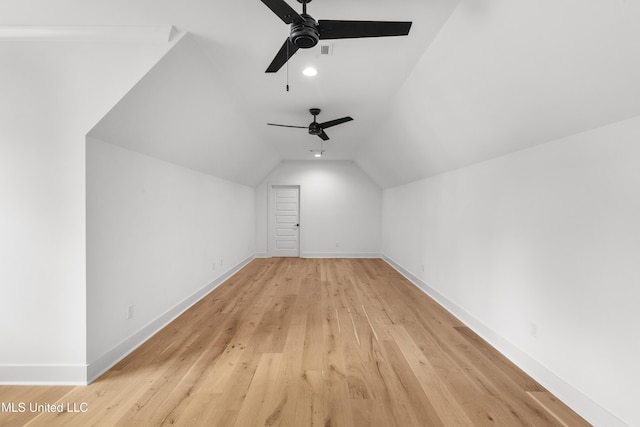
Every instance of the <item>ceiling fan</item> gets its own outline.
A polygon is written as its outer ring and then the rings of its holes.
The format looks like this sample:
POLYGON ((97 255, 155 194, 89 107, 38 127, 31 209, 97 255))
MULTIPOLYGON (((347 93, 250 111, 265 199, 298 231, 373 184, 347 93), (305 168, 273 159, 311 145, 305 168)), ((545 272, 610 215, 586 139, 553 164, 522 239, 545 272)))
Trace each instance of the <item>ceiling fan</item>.
POLYGON ((312 135, 316 135, 320 137, 323 141, 329 140, 329 136, 325 133, 324 129, 344 123, 353 120, 353 118, 349 116, 337 119, 322 123, 318 123, 316 120, 317 115, 322 111, 318 108, 312 108, 308 111, 314 116, 313 122, 307 126, 303 126, 283 125, 279 124, 267 123, 267 125, 284 127, 295 128, 308 129, 308 133, 312 135))
POLYGON ((306 49, 314 47, 319 40, 353 38, 400 36, 408 35, 412 22, 370 21, 328 20, 320 20, 316 22, 311 16, 306 13, 307 5, 312 0, 296 0, 303 5, 303 10, 300 15, 283 0, 260 0, 267 6, 283 21, 290 26, 290 35, 286 40, 267 69, 265 73, 275 73, 294 55, 299 48, 306 49))

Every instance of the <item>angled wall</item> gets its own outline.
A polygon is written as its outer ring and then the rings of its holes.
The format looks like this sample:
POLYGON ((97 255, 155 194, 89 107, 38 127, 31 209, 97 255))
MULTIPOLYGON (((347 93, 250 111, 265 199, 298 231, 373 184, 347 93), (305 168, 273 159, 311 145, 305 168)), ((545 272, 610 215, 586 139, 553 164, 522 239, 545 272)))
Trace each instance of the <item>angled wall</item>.
POLYGON ((254 188, 230 182, 90 138, 87 143, 87 334, 89 381, 94 379, 146 339, 215 287, 252 257, 254 232, 254 188))
POLYGON ((383 191, 382 251, 387 259, 466 323, 594 425, 601 426, 640 425, 637 404, 637 383, 640 378, 640 345, 636 339, 640 316, 637 306, 640 296, 640 177, 637 160, 640 156, 640 116, 455 171, 383 191))
POLYGON ((0 348, 0 383, 82 383, 86 381, 85 224, 85 134, 140 78, 171 47, 168 42, 110 41, 13 41, 0 42, 0 177, 0 295, 0 332, 3 342, 0 348))
POLYGON ((252 257, 255 225, 254 190, 245 184, 256 184, 277 162, 275 156, 244 123, 244 117, 220 73, 215 54, 205 55, 194 36, 187 34, 117 103, 91 131, 87 140, 87 319, 88 377, 93 380, 216 286, 252 257), (239 117, 244 125, 237 126, 239 117))
POLYGON ((280 160, 275 150, 264 142, 259 132, 254 129, 256 124, 245 115, 237 97, 220 71, 221 65, 215 52, 205 52, 199 45, 196 37, 188 33, 178 41, 173 49, 159 61, 157 65, 91 130, 90 135, 107 142, 217 177, 246 185, 255 186, 280 160))

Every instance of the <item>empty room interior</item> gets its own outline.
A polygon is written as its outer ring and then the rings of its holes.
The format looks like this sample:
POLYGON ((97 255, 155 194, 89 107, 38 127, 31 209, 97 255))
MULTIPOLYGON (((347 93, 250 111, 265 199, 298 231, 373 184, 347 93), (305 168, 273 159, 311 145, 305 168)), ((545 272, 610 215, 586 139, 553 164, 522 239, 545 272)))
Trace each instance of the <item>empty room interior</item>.
POLYGON ((0 13, 0 425, 411 426, 640 426, 640 338, 640 2, 625 0, 401 0, 249 0, 138 0, 1 0, 0 13))

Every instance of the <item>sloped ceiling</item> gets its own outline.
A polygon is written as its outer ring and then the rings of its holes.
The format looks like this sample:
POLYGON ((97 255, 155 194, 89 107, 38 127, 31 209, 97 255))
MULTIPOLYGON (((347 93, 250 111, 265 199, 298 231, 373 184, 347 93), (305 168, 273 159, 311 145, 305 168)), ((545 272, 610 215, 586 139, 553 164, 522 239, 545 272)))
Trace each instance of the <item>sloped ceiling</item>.
POLYGON ((232 92, 228 90, 213 63, 206 57, 191 35, 187 34, 158 63, 90 132, 90 136, 167 161, 232 181, 252 186, 258 183, 280 160, 275 150, 259 138, 250 120, 244 123, 237 119, 242 109, 232 92))
POLYGON ((640 111, 640 2, 620 1, 539 0, 534 2, 502 0, 463 1, 425 53, 388 108, 389 116, 356 155, 357 163, 383 187, 393 186, 465 166, 639 115, 640 111))
MULTIPOLYGON (((309 107, 322 107, 320 121, 351 115, 356 120, 328 130, 331 140, 325 144, 326 158, 355 160, 383 189, 468 165, 640 114, 640 54, 640 3, 627 0, 541 0, 534 2, 504 0, 406 0, 393 2, 378 0, 314 0, 307 11, 317 19, 412 20, 414 24, 408 37, 333 41, 333 56, 320 56, 317 48, 298 52, 289 64, 288 79, 291 90, 286 93, 287 73, 265 74, 264 70, 289 32, 286 26, 258 0, 235 2, 215 0, 57 0, 3 0, 0 4, 0 25, 173 26, 190 34, 179 41, 167 56, 119 103, 91 133, 98 138, 246 185, 256 185, 279 160, 310 159, 309 150, 320 148, 320 140, 301 129, 266 127, 267 122, 306 126, 310 122, 309 107), (311 79, 301 75, 302 68, 310 63, 318 67, 319 75, 311 79)), ((291 6, 300 11, 297 1, 287 0, 291 6)))

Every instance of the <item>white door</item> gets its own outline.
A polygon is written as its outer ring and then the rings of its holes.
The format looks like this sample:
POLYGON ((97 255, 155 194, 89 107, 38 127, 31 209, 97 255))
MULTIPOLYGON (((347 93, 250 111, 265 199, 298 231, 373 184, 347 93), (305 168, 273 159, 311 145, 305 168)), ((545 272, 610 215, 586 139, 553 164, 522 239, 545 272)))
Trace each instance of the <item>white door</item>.
POLYGON ((270 255, 276 257, 299 257, 299 186, 277 186, 275 185, 271 187, 270 244, 270 255))

